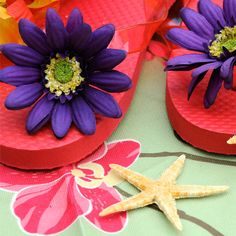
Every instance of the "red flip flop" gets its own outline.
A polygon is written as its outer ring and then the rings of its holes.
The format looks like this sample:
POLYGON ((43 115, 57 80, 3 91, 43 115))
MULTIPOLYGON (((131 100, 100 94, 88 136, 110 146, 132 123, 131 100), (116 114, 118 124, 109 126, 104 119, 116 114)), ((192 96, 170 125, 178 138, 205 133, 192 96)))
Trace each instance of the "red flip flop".
MULTIPOLYGON (((205 109, 203 106, 203 97, 209 80, 205 78, 198 87, 188 102, 187 98, 188 94, 187 93, 189 84, 191 80, 191 72, 181 72, 168 72, 166 90, 166 102, 169 119, 173 128, 181 138, 195 147, 202 149, 209 152, 234 155, 236 154, 236 145, 230 145, 226 143, 236 132, 236 92, 222 89, 218 95, 214 105, 209 109, 205 109)), ((172 52, 172 56, 182 55, 184 50, 178 49, 172 52)))
MULTIPOLYGON (((0 162, 10 166, 26 169, 49 169, 69 164, 84 158, 96 150, 114 131, 123 117, 119 119, 98 118, 96 133, 91 136, 85 136, 79 133, 77 129, 73 126, 66 137, 61 140, 56 139, 53 135, 50 127, 46 127, 41 130, 35 135, 29 135, 25 129, 25 122, 29 109, 13 111, 7 110, 4 106, 4 102, 6 97, 13 88, 9 85, 1 84, 0 111, 1 112, 0 119, 1 128, 0 137, 1 153, 0 162)), ((84 20, 96 28, 106 23, 113 23, 119 29, 112 43, 111 47, 116 48, 123 48, 132 53, 128 55, 127 59, 119 66, 119 70, 129 75, 132 80, 133 86, 128 92, 113 95, 123 111, 123 116, 127 111, 135 91, 139 74, 144 56, 145 44, 145 36, 147 43, 159 21, 164 20, 167 16, 167 10, 160 15, 156 16, 156 21, 146 25, 142 24, 134 31, 137 24, 145 23, 153 18, 153 1, 147 0, 148 5, 144 5, 144 0, 117 0, 109 1, 99 0, 95 1, 91 0, 82 0, 80 1, 64 1, 68 6, 60 11, 61 15, 66 17, 75 6, 79 8, 84 16, 84 20), (131 36, 135 37, 135 41, 130 40, 131 36), (122 29, 129 27, 126 31, 122 29)), ((165 1, 160 1, 157 5, 166 4, 165 1)))

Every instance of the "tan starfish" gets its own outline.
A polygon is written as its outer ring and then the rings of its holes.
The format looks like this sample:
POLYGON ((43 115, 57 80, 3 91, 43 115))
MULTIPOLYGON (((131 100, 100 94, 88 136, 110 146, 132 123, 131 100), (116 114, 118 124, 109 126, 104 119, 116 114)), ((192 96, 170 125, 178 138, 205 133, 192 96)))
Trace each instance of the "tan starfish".
POLYGON ((226 142, 231 145, 233 144, 236 144, 236 135, 232 137, 226 142))
POLYGON ((102 211, 99 215, 104 216, 118 212, 129 210, 146 206, 153 203, 157 204, 169 220, 178 230, 182 230, 182 225, 177 211, 175 199, 197 197, 202 197, 220 193, 225 192, 230 187, 226 186, 209 186, 187 185, 176 185, 175 181, 179 175, 181 171, 184 164, 185 159, 185 155, 182 155, 164 172, 158 180, 153 180, 143 176, 140 174, 125 168, 116 164, 111 164, 110 167, 118 173, 122 177, 142 191, 140 193, 114 205, 110 206, 102 211))

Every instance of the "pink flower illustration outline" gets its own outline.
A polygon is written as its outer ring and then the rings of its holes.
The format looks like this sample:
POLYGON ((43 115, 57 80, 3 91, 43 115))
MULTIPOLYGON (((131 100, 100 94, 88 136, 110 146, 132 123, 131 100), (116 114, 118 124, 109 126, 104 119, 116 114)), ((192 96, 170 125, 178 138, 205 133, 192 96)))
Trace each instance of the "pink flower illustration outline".
POLYGON ((51 171, 40 172, 36 171, 33 172, 16 170, 5 166, 0 166, 0 189, 7 191, 17 192, 12 201, 11 210, 18 220, 21 229, 31 234, 41 234, 46 235, 59 233, 64 231, 72 224, 81 217, 85 218, 88 222, 98 229, 106 233, 118 233, 126 227, 128 219, 126 213, 115 214, 109 217, 99 217, 98 214, 102 209, 121 200, 121 196, 116 189, 112 187, 119 182, 110 170, 109 164, 119 164, 125 167, 132 165, 137 159, 140 153, 140 143, 133 140, 122 140, 102 145, 96 152, 81 162, 51 171))

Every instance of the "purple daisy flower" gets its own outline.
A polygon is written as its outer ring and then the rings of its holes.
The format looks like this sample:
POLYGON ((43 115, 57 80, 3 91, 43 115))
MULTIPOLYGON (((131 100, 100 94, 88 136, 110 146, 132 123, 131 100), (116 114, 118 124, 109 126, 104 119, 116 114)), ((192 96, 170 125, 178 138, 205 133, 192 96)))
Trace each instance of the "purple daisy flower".
POLYGON ((50 120, 53 131, 56 137, 61 138, 66 135, 71 125, 72 121, 83 134, 90 135, 94 133, 96 129, 96 120, 95 113, 106 117, 117 118, 121 117, 122 113, 117 103, 109 93, 127 91, 131 86, 131 79, 126 75, 113 69, 125 59, 126 55, 126 51, 115 49, 107 49, 108 46, 114 35, 115 29, 112 24, 108 24, 101 27, 92 32, 91 27, 87 24, 83 22, 83 17, 78 9, 73 10, 68 19, 66 27, 64 25, 58 14, 52 9, 48 9, 46 16, 46 34, 39 28, 30 21, 23 19, 19 22, 19 30, 22 38, 27 46, 16 44, 6 44, 2 46, 2 53, 15 64, 0 71, 0 81, 9 84, 16 86, 16 89, 10 93, 5 102, 6 107, 13 110, 22 109, 35 103, 27 118, 26 128, 29 133, 35 133, 50 120))
POLYGON ((192 73, 192 79, 188 91, 188 99, 190 98, 194 90, 201 81, 202 81, 208 70, 213 70, 204 97, 204 104, 205 108, 209 108, 214 102, 223 83, 226 89, 232 89, 233 85, 233 72, 236 56, 236 0, 224 0, 222 9, 210 0, 200 0, 198 3, 198 12, 188 8, 183 8, 181 11, 181 17, 189 30, 174 28, 167 33, 167 38, 171 41, 180 46, 189 50, 200 52, 201 53, 196 53, 178 56, 168 61, 166 69, 168 71, 182 71, 194 69, 192 73))

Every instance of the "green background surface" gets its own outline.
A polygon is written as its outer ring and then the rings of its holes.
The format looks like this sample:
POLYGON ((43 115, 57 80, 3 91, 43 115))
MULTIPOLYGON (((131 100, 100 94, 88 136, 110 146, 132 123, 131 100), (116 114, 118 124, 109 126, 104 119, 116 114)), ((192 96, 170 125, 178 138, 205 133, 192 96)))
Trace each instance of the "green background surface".
MULTIPOLYGON (((177 201, 177 205, 183 226, 183 232, 177 232, 165 217, 156 207, 152 206, 128 212, 128 225, 122 232, 115 234, 119 236, 127 236, 131 235, 140 236, 153 236, 159 235, 163 236, 182 235, 190 236, 226 235, 232 236, 236 235, 236 158, 209 154, 196 149, 178 139, 174 134, 169 123, 165 106, 165 75, 161 61, 156 59, 144 64, 135 96, 130 109, 118 128, 109 141, 124 139, 133 139, 139 141, 141 145, 142 152, 137 162, 130 168, 154 179, 159 177, 162 171, 166 168, 182 153, 186 153, 187 160, 182 174, 178 179, 178 183, 183 184, 222 185, 230 185, 230 191, 224 194, 200 199, 185 199, 177 201)), ((0 191, 0 235, 5 236, 16 236, 27 235, 20 229, 16 219, 12 214, 10 210, 10 205, 14 194, 9 192, 0 191)), ((91 236, 108 235, 95 228, 82 217, 62 233, 56 234, 62 236, 91 236)), ((127 183, 123 182, 116 187, 125 198, 130 195, 137 193, 136 189, 127 183)))

